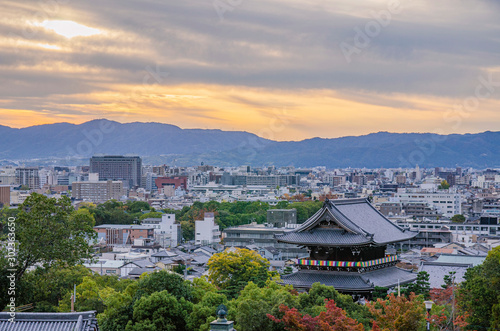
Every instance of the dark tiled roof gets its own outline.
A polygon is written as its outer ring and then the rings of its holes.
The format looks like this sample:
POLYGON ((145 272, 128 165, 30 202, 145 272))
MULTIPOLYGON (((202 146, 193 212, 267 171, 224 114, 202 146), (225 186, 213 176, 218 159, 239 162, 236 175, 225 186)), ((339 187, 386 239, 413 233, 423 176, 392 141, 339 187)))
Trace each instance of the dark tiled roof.
POLYGON ((328 286, 332 286, 336 289, 342 291, 349 291, 353 290, 360 291, 365 291, 372 290, 375 286, 386 287, 392 287, 398 285, 398 279, 400 284, 408 283, 415 280, 417 275, 413 273, 395 267, 391 267, 364 273, 346 272, 318 271, 316 270, 304 270, 288 275, 282 277, 283 284, 289 284, 295 287, 306 288, 310 288, 314 283, 318 282, 328 286))
POLYGON ((370 238, 359 234, 347 232, 343 230, 319 228, 313 228, 312 230, 303 232, 290 232, 286 233, 282 236, 277 237, 279 241, 304 245, 310 244, 313 245, 328 245, 333 244, 341 246, 344 245, 348 246, 354 244, 367 244, 371 242, 370 238))
POLYGON ((16 313, 14 323, 7 321, 10 317, 9 313, 1 312, 0 315, 0 330, 5 331, 94 331, 98 330, 97 320, 94 311, 87 311, 85 312, 63 313, 30 313, 20 312, 16 313))
POLYGON ((314 283, 318 282, 325 285, 332 286, 336 289, 341 290, 363 290, 367 291, 372 289, 371 285, 362 279, 359 273, 347 273, 323 271, 301 270, 301 271, 288 275, 282 277, 283 283, 293 285, 294 287, 307 288, 311 287, 314 283))
POLYGON ((327 200, 319 211, 299 227, 291 231, 287 231, 283 235, 275 237, 280 241, 291 243, 321 245, 359 245, 371 243, 380 245, 407 240, 416 236, 417 232, 406 231, 393 223, 385 217, 373 207, 369 201, 365 199, 348 199, 346 200, 327 200), (337 228, 320 228, 320 222, 329 220, 339 226, 337 228))
POLYGON ((333 206, 337 209, 350 220, 365 231, 374 235, 373 240, 377 243, 388 243, 407 240, 417 235, 417 232, 404 231, 404 230, 386 218, 378 211, 373 207, 369 201, 363 200, 362 202, 348 203, 348 200, 342 203, 338 203, 333 202, 333 206))
POLYGON ((425 262, 420 266, 419 271, 426 271, 429 275, 429 280, 431 288, 440 288, 444 283, 444 277, 451 272, 455 272, 455 282, 460 283, 464 281, 464 277, 467 269, 473 265, 467 264, 441 263, 437 262, 425 262))

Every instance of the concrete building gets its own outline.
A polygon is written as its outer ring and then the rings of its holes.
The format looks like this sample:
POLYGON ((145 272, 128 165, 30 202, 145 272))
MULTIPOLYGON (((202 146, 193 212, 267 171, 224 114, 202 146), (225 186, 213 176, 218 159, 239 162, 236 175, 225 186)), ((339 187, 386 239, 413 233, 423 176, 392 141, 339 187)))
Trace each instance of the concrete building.
POLYGON ((451 193, 447 191, 439 192, 407 192, 404 190, 398 190, 394 197, 400 202, 404 204, 412 202, 425 202, 436 207, 437 211, 445 216, 450 218, 457 214, 461 214, 461 198, 460 194, 456 193, 451 193))
POLYGON ((16 169, 10 166, 9 167, 1 168, 0 171, 0 185, 16 185, 16 169))
POLYGON ((99 226, 95 226, 94 229, 97 232, 99 241, 104 241, 108 245, 130 245, 134 244, 134 239, 154 239, 154 228, 149 226, 108 224, 104 224, 99 226))
POLYGON ((16 171, 16 184, 19 185, 26 186, 31 190, 37 189, 40 188, 39 169, 36 167, 26 167, 24 168, 17 168, 16 171))
POLYGON ((182 232, 180 224, 175 224, 175 214, 165 214, 160 218, 147 218, 142 221, 141 225, 153 227, 156 241, 164 247, 175 247, 182 243, 182 232))
POLYGON ((78 182, 74 182, 72 185, 72 197, 78 200, 82 200, 94 202, 98 203, 113 199, 119 200, 124 194, 123 183, 122 181, 109 181, 100 181, 78 182))
POLYGON ((403 207, 406 215, 411 216, 417 219, 421 219, 425 218, 432 219, 436 219, 443 215, 437 210, 437 207, 426 202, 409 202, 404 204, 403 203, 403 207))
POLYGON ((215 218, 213 213, 205 213, 204 220, 199 220, 195 221, 195 244, 206 245, 217 243, 221 242, 220 241, 220 237, 221 233, 219 230, 219 226, 215 224, 215 218))
POLYGON ((380 212, 385 216, 398 216, 402 214, 403 207, 401 203, 397 202, 384 202, 380 204, 380 212))
POLYGON ((10 206, 10 194, 11 196, 10 190, 10 186, 0 186, 0 204, 4 206, 10 206))
POLYGON ((101 180, 109 180, 118 181, 116 180, 124 181, 128 189, 137 186, 141 186, 142 159, 138 156, 93 156, 90 160, 90 173, 98 173, 101 180))
POLYGON ((285 227, 289 224, 297 224, 297 209, 269 209, 267 212, 267 223, 271 224, 272 226, 280 228, 281 227, 285 227))
POLYGON ((269 224, 258 224, 254 222, 253 224, 243 225, 236 227, 232 227, 224 229, 223 234, 225 247, 237 247, 244 248, 252 245, 256 247, 260 250, 266 248, 273 247, 280 253, 280 257, 284 259, 292 259, 307 256, 307 251, 299 246, 285 243, 278 243, 274 235, 283 235, 287 230, 289 231, 296 227, 296 224, 289 224, 288 227, 274 227, 269 224))
POLYGON ((161 191, 165 186, 172 186, 176 189, 180 187, 181 188, 186 191, 187 191, 187 185, 188 177, 186 176, 179 176, 175 177, 159 177, 155 179, 155 184, 157 188, 161 191))

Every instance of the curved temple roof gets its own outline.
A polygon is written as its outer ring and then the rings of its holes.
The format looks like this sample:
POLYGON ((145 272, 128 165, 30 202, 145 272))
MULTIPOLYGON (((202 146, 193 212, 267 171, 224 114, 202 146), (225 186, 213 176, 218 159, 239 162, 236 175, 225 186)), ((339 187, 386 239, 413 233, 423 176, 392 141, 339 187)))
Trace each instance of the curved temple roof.
POLYGON ((299 227, 280 236, 276 236, 277 241, 302 245, 327 246, 378 245, 383 245, 407 240, 416 236, 418 232, 407 231, 394 224, 373 207, 367 199, 348 199, 344 200, 326 200, 322 208, 299 227))

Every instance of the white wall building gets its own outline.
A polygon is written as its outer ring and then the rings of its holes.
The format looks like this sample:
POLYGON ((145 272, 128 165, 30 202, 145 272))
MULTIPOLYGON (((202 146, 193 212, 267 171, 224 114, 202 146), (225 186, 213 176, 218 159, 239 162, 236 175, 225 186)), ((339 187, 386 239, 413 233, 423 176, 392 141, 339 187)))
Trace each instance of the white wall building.
POLYGON ((409 192, 399 190, 395 195, 395 200, 402 203, 417 202, 425 202, 436 207, 437 210, 445 216, 450 218, 457 214, 461 214, 461 195, 457 193, 451 193, 447 191, 429 193, 431 192, 409 192))
POLYGON ((215 218, 213 213, 205 213, 204 220, 199 220, 195 221, 195 243, 197 244, 206 245, 220 242, 220 236, 221 234, 219 230, 219 226, 215 224, 215 218))
POLYGON ((182 237, 181 225, 175 223, 175 214, 165 214, 160 218, 150 218, 144 219, 141 223, 141 225, 150 226, 154 228, 155 238, 159 244, 165 247, 176 247, 181 243, 182 237))

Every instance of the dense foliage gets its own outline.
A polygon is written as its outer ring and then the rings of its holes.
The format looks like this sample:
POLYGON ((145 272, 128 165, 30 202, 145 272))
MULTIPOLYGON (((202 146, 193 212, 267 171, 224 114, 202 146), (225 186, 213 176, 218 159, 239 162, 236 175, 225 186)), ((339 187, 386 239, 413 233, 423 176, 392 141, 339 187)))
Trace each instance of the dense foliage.
MULTIPOLYGON (((17 294, 22 295, 21 281, 28 269, 38 266, 47 271, 62 266, 75 265, 90 257, 92 252, 91 246, 96 234, 93 229, 94 221, 91 215, 85 211, 75 211, 71 204, 70 199, 64 196, 60 199, 50 198, 40 194, 32 193, 19 207, 14 220, 2 219, 3 226, 8 230, 9 234, 3 234, 1 240, 7 243, 0 251, 0 293, 7 293, 7 276, 13 273, 17 289, 17 294), (15 252, 15 259, 8 254, 15 252)), ((0 306, 4 308, 8 296, 3 294, 0 298, 0 306)))
POLYGON ((459 305, 463 311, 469 314, 468 320, 471 329, 487 329, 491 328, 496 329, 500 328, 500 247, 496 247, 491 250, 483 263, 474 267, 468 269, 465 275, 465 280, 461 285, 459 291, 459 305))

